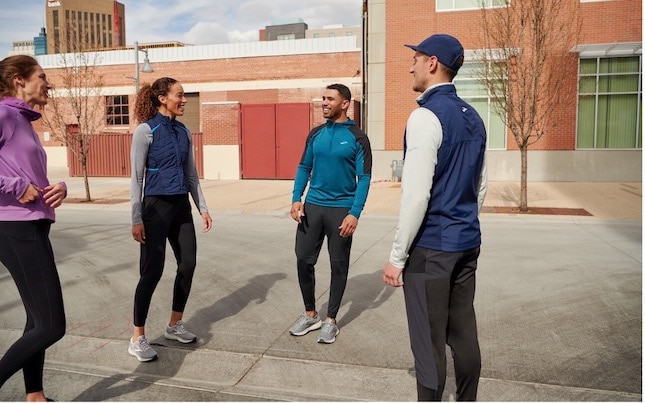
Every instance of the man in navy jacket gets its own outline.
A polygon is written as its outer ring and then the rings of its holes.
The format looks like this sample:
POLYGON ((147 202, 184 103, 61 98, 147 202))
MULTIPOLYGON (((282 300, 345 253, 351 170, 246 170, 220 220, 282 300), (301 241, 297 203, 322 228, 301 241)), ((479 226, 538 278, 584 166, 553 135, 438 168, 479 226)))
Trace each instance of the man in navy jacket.
POLYGON ((389 259, 383 271, 384 282, 393 286, 403 286, 411 345, 414 357, 419 400, 441 400, 446 378, 445 344, 449 344, 453 353, 457 386, 457 400, 476 400, 481 363, 473 304, 475 289, 475 273, 481 240, 478 216, 486 191, 485 147, 486 135, 484 124, 475 109, 458 97, 452 81, 463 63, 464 51, 457 38, 438 33, 426 39, 417 46, 405 45, 416 51, 410 72, 414 77, 413 90, 422 94, 416 99, 419 107, 410 114, 406 127, 404 142, 405 154, 399 222, 389 259))

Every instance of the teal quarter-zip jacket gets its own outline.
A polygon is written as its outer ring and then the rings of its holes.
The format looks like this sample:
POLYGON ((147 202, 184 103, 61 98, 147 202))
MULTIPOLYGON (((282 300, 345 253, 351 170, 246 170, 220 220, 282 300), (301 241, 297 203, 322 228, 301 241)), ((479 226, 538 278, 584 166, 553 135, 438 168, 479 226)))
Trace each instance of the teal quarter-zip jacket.
POLYGON ((293 191, 292 202, 299 202, 309 181, 309 189, 305 199, 305 203, 328 207, 339 207, 350 208, 348 213, 359 219, 367 198, 371 179, 372 157, 369 139, 365 133, 358 128, 353 120, 349 119, 340 123, 329 120, 324 124, 313 128, 307 138, 302 157, 297 169, 293 191))

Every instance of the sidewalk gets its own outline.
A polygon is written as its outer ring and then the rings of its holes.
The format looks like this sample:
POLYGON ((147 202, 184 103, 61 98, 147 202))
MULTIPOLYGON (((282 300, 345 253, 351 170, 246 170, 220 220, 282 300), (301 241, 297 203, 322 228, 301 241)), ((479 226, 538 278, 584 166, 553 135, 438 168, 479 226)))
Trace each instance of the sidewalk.
MULTIPOLYGON (((547 210, 546 215, 580 215, 581 211, 587 212, 590 216, 601 219, 630 220, 640 220, 642 216, 642 183, 628 182, 531 182, 527 184, 529 208, 547 210)), ((260 212, 277 214, 289 212, 293 180, 203 180, 201 184, 210 209, 215 212, 255 213, 260 212)), ((387 214, 398 215, 400 196, 400 182, 383 181, 372 183, 364 212, 366 214, 387 214)), ((98 204, 130 201, 129 178, 109 178, 93 177, 89 179, 91 196, 98 204)), ((492 213, 498 208, 506 213, 519 205, 519 182, 490 182, 483 210, 484 214, 492 213)), ((60 177, 68 183, 70 201, 85 198, 85 191, 82 178, 76 177, 71 178, 63 176, 65 172, 60 172, 60 177)))

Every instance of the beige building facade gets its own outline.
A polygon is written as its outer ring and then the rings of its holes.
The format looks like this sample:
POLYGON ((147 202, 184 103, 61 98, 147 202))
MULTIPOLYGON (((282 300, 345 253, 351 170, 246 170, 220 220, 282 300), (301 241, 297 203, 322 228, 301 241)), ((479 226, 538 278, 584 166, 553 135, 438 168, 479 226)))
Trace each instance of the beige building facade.
POLYGON ((82 43, 84 49, 95 49, 118 48, 126 45, 125 11, 124 4, 110 0, 45 0, 46 22, 48 37, 47 54, 68 53, 72 44, 82 43))

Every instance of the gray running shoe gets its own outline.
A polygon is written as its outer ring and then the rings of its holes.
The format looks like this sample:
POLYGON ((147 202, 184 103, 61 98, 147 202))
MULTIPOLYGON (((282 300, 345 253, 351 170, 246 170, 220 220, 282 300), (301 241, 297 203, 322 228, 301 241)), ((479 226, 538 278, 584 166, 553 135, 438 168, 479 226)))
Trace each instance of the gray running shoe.
POLYGON ((139 336, 136 342, 130 341, 128 349, 128 353, 138 359, 138 361, 143 362, 152 361, 157 359, 157 354, 155 350, 151 347, 148 341, 145 336, 139 336))
POLYGON ((318 316, 311 317, 304 313, 292 326, 289 330, 290 334, 294 336, 300 336, 304 335, 313 330, 319 329, 322 323, 318 316))
POLYGON ((322 323, 322 327, 319 335, 318 342, 319 343, 332 344, 335 340, 337 335, 339 334, 339 330, 338 326, 334 323, 332 319, 327 319, 322 323))
POLYGON ((178 342, 186 344, 195 342, 197 339, 196 335, 188 331, 184 326, 183 322, 180 320, 178 320, 173 327, 166 327, 164 335, 166 339, 180 341, 178 342))

